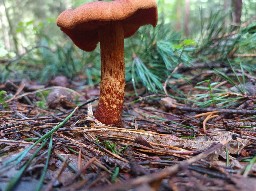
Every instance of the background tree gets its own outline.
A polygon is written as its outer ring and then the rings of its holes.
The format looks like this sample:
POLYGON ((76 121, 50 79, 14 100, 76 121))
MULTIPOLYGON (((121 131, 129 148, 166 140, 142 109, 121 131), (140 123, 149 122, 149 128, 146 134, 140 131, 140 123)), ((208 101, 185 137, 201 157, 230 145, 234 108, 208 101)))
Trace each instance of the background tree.
POLYGON ((185 0, 185 9, 184 24, 184 32, 186 37, 190 36, 189 35, 189 26, 190 12, 190 0, 185 0))
POLYGON ((232 15, 233 23, 237 25, 239 25, 241 23, 242 9, 243 5, 242 0, 232 0, 232 6, 233 10, 232 11, 232 15))

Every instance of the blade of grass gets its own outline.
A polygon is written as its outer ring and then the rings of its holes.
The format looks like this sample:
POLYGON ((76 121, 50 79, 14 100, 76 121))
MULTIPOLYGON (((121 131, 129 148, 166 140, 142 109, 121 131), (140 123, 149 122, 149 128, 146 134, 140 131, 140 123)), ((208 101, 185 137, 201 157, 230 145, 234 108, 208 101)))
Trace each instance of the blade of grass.
POLYGON ((228 167, 230 165, 230 161, 229 152, 228 148, 226 147, 225 151, 226 149, 226 166, 228 167))
POLYGON ((118 167, 117 166, 114 170, 114 171, 111 177, 111 182, 115 182, 119 174, 120 168, 118 167))
MULTIPOLYGON (((152 92, 156 92, 160 90, 162 90, 162 85, 158 76, 157 76, 148 69, 139 57, 135 57, 133 63, 134 61, 134 67, 136 67, 135 72, 142 83, 148 90, 152 92)), ((134 83, 137 81, 133 81, 134 83)), ((134 77, 133 80, 135 80, 134 77)), ((134 73, 134 70, 133 71, 134 73)))
POLYGON ((9 182, 6 187, 5 191, 12 191, 13 189, 17 184, 21 178, 23 174, 30 164, 31 162, 36 156, 40 150, 44 147, 47 142, 47 141, 51 136, 51 139, 49 145, 48 155, 45 167, 42 175, 40 179, 39 186, 38 184, 37 190, 40 190, 42 183, 44 179, 49 162, 49 160, 52 148, 52 137, 53 133, 54 133, 68 121, 80 106, 77 106, 64 120, 57 125, 50 131, 41 137, 32 145, 17 155, 18 156, 6 162, 4 165, 7 165, 16 160, 18 160, 14 163, 17 164, 23 160, 24 158, 32 148, 36 146, 37 144, 42 142, 41 146, 39 147, 25 164, 19 171, 9 182))
POLYGON ((255 157, 251 160, 250 161, 248 165, 247 165, 243 174, 244 177, 247 177, 253 166, 256 162, 256 156, 253 156, 255 157))
POLYGON ((9 164, 14 161, 16 161, 16 163, 14 164, 16 164, 20 163, 31 149, 39 143, 40 143, 46 139, 47 139, 61 127, 69 120, 79 107, 78 105, 64 120, 57 125, 50 131, 45 134, 40 138, 32 145, 23 151, 18 155, 12 159, 5 162, 4 165, 5 166, 9 164))
POLYGON ((46 145, 47 141, 47 138, 41 145, 34 153, 30 158, 23 166, 18 172, 8 183, 6 189, 5 187, 5 191, 13 191, 15 187, 20 180, 23 174, 28 167, 32 161, 43 147, 46 145))
POLYGON ((49 162, 51 155, 53 142, 53 138, 52 134, 50 140, 49 144, 48 149, 47 159, 42 173, 40 178, 39 183, 36 188, 36 191, 40 191, 43 186, 43 182, 45 178, 46 173, 48 168, 49 162))

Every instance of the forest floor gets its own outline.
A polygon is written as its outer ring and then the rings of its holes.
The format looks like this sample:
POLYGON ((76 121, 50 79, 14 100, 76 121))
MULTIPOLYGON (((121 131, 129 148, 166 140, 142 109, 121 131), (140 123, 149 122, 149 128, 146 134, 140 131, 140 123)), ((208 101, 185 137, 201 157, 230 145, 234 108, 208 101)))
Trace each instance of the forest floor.
MULTIPOLYGON (((92 112, 98 104, 96 98, 100 91, 96 88, 82 88, 77 84, 72 87, 57 83, 50 83, 46 86, 39 86, 25 81, 17 82, 10 81, 0 86, 10 96, 8 100, 4 100, 0 109, 0 190, 32 191, 37 190, 59 190, 63 191, 76 190, 102 190, 106 191, 121 190, 153 191, 158 190, 164 191, 171 190, 177 191, 190 190, 210 190, 251 191, 256 190, 256 123, 255 118, 256 110, 252 109, 255 105, 255 96, 244 97, 244 102, 236 108, 224 109, 218 109, 214 107, 203 108, 177 103, 174 99, 162 94, 146 95, 142 89, 140 96, 126 96, 123 115, 123 128, 107 126, 95 120, 92 112), (44 91, 51 92, 46 99, 42 99, 44 91), (78 99, 82 105, 76 106, 74 96, 78 99)), ((184 84, 182 88, 191 91, 193 88, 184 84)))

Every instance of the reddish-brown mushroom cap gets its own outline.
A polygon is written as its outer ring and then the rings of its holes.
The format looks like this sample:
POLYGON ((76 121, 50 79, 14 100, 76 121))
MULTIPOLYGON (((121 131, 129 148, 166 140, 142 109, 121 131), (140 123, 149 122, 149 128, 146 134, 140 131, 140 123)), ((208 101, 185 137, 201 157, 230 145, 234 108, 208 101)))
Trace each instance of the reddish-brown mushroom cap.
POLYGON ((101 1, 88 3, 81 6, 75 9, 70 9, 65 11, 60 14, 57 20, 57 24, 61 29, 64 32, 68 35, 79 48, 85 51, 91 51, 95 49, 99 41, 99 37, 98 33, 102 26, 106 25, 111 22, 120 22, 123 28, 125 38, 129 37, 137 31, 140 26, 148 24, 155 26, 157 22, 157 15, 156 0, 116 0, 111 2, 107 2, 101 1))

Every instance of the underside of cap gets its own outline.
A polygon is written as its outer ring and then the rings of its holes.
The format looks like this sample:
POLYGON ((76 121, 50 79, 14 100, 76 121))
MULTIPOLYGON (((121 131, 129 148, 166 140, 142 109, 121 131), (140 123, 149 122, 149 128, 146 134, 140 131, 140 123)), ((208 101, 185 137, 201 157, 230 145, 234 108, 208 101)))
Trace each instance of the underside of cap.
POLYGON ((114 0, 116 1, 106 2, 102 1, 87 3, 75 9, 70 9, 65 11, 60 14, 57 20, 57 24, 63 32, 67 34, 79 48, 85 51, 91 51, 95 49, 99 40, 98 32, 101 28, 110 23, 116 22, 120 22, 122 24, 125 38, 126 38, 132 35, 138 30, 140 26, 144 25, 149 24, 156 26, 157 22, 157 9, 156 0, 114 0))

